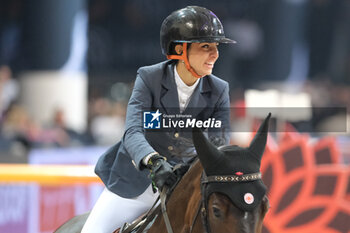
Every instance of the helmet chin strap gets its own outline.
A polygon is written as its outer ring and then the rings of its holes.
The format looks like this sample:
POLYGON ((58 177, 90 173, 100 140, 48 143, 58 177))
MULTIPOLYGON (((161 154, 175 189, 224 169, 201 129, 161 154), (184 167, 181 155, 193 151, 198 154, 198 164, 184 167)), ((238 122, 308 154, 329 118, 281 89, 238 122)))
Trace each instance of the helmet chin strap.
POLYGON ((199 75, 198 75, 192 67, 190 66, 187 55, 187 44, 189 44, 185 42, 184 44, 183 42, 183 53, 180 55, 167 55, 167 58, 170 59, 174 59, 183 60, 185 64, 186 68, 194 77, 199 78, 204 77, 199 75))

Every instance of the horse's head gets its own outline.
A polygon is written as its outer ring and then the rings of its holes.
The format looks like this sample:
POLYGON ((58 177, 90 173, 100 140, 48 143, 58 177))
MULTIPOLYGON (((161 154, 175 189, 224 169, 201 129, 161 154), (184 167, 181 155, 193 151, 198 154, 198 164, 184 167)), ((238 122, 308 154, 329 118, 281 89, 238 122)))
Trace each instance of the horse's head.
POLYGON ((256 233, 261 232, 262 225, 262 221, 269 207, 268 200, 266 196, 266 187, 261 179, 260 168, 260 163, 266 144, 268 128, 269 114, 260 127, 254 138, 248 147, 244 148, 237 146, 225 146, 217 148, 209 142, 200 130, 194 131, 193 136, 194 143, 197 153, 205 172, 202 181, 202 194, 206 208, 206 214, 205 219, 207 231, 214 233, 224 232, 239 233, 256 233))

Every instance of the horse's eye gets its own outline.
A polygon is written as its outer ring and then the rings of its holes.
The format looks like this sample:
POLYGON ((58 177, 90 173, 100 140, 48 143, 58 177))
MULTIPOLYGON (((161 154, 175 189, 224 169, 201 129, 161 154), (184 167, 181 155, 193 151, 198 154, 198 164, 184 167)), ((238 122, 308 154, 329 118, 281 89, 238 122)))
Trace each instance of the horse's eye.
POLYGON ((221 218, 222 214, 221 215, 221 210, 217 207, 213 206, 212 208, 213 210, 214 216, 218 218, 221 218))

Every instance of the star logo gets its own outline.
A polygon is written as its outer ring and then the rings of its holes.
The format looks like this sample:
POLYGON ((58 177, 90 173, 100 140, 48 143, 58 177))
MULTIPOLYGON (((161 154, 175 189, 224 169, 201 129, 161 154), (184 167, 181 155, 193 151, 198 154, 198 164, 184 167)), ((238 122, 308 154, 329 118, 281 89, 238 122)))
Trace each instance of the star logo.
POLYGON ((161 123, 160 125, 161 119, 161 115, 163 114, 159 112, 159 108, 157 111, 151 111, 143 112, 143 121, 144 129, 160 129, 161 127, 161 123))
POLYGON ((155 120, 159 121, 159 116, 161 116, 161 113, 159 113, 159 108, 155 113, 151 113, 151 114, 153 117, 151 121, 152 122, 155 120))

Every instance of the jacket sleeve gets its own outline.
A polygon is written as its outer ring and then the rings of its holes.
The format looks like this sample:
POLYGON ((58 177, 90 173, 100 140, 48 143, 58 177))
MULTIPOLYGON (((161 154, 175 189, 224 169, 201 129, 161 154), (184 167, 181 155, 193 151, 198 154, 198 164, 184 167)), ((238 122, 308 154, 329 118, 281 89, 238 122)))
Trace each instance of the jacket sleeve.
POLYGON ((144 133, 144 129, 142 124, 143 110, 151 107, 152 103, 152 92, 138 73, 135 83, 133 91, 128 104, 126 117, 126 121, 125 132, 123 138, 124 145, 127 151, 131 158, 135 163, 137 169, 140 169, 142 160, 145 156, 155 151, 150 145, 146 139, 144 133))
POLYGON ((220 130, 213 129, 209 129, 208 132, 208 137, 211 142, 217 146, 224 145, 228 145, 230 142, 231 129, 230 126, 230 106, 229 87, 227 82, 226 84, 223 91, 218 100, 216 105, 215 106, 214 112, 212 117, 216 119, 216 120, 220 120, 222 124, 220 130))

